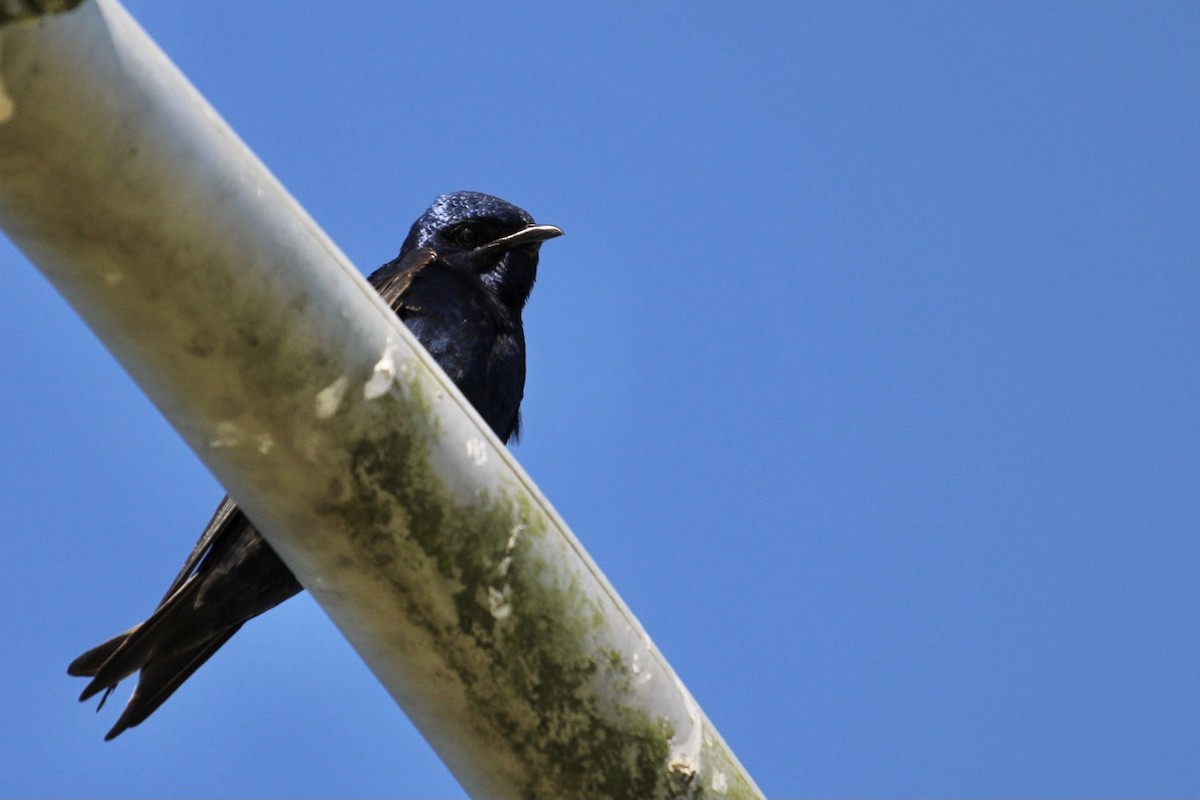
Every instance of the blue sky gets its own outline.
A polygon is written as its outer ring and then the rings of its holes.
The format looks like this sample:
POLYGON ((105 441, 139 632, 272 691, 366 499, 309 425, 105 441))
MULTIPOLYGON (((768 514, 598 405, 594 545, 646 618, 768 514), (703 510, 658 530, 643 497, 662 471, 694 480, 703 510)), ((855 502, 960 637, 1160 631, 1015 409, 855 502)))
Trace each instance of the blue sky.
MULTIPOLYGON (((440 192, 468 188, 500 194, 568 233, 544 247, 542 272, 526 316, 530 367, 519 459, 575 530, 768 796, 1186 796, 1200 794, 1200 369, 1200 9, 1193 3, 670 4, 437 5, 423 10, 392 3, 168 4, 136 0, 128 8, 365 273, 394 255, 411 221, 440 192)), ((462 797, 461 790, 311 600, 301 598, 250 624, 146 724, 109 744, 100 740, 118 711, 76 704, 81 682, 64 674, 70 658, 149 613, 223 492, 36 270, 6 243, 0 244, 0 355, 7 376, 0 394, 0 502, 9 554, 0 563, 2 795, 462 797)))

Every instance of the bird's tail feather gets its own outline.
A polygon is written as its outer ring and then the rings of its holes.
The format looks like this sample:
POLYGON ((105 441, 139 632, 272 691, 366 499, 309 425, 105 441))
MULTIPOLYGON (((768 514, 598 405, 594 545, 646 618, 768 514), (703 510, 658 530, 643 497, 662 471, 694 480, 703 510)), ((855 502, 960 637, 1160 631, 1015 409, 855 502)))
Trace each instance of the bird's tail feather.
POLYGON ((193 607, 200 583, 194 575, 164 601, 146 621, 85 652, 68 666, 67 674, 93 678, 81 694, 80 701, 85 701, 104 690, 101 706, 118 683, 140 670, 137 686, 118 720, 105 738, 110 739, 143 721, 240 628, 240 624, 224 627, 188 646, 178 641, 180 633, 179 616, 193 607))
MULTIPOLYGON (((68 675, 79 677, 90 677, 95 676, 105 662, 142 626, 138 625, 89 650, 78 657, 68 666, 67 671, 68 675)), ((92 695, 93 691, 80 699, 84 700, 92 695)))
POLYGON ((219 635, 190 650, 184 651, 168 659, 157 659, 143 668, 134 691, 122 713, 112 728, 104 737, 106 741, 111 740, 128 728, 136 726, 146 719, 173 694, 176 689, 201 666, 231 637, 241 628, 240 624, 229 628, 219 635))
POLYGON ((118 683, 144 667, 172 633, 171 623, 178 615, 183 604, 189 605, 197 587, 195 580, 187 582, 163 602, 146 621, 88 651, 75 660, 68 668, 68 674, 90 676, 92 680, 81 694, 80 701, 85 701, 102 690, 115 687, 118 683))

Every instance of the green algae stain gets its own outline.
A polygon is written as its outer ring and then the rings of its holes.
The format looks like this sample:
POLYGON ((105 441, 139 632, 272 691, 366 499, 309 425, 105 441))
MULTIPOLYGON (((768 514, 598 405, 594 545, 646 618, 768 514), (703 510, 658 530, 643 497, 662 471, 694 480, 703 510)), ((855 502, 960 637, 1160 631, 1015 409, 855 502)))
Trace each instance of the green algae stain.
POLYGON ((699 797, 701 781, 680 781, 667 770, 674 730, 665 720, 654 718, 636 706, 631 671, 619 649, 604 647, 606 614, 597 599, 546 559, 558 540, 547 536, 547 518, 524 492, 492 491, 469 503, 456 498, 433 471, 428 455, 436 425, 429 405, 417 403, 420 413, 373 428, 352 450, 346 501, 330 508, 361 523, 350 534, 355 549, 393 579, 393 587, 411 622, 425 632, 436 653, 437 664, 454 675, 471 710, 474 735, 511 756, 525 782, 518 790, 523 797, 699 797))
POLYGON ((35 18, 41 16, 63 13, 72 10, 82 3, 82 0, 41 0, 41 2, 33 3, 6 3, 0 4, 0 26, 18 20, 35 18))

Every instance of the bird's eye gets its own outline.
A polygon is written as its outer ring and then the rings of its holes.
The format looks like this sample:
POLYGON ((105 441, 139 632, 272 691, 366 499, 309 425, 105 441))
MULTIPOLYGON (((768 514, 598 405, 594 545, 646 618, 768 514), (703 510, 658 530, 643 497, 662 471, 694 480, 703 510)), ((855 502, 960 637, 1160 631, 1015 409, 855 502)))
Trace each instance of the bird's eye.
POLYGON ((455 228, 451 233, 451 237, 455 244, 465 248, 475 248, 485 243, 485 238, 481 229, 476 226, 469 224, 463 224, 455 228))

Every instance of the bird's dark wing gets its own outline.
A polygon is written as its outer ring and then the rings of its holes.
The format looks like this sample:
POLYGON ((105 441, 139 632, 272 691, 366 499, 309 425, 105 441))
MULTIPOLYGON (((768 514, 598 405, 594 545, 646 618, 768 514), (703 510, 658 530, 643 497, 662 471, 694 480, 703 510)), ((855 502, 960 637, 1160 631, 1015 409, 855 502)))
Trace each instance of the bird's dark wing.
POLYGON ((367 279, 387 304, 399 314, 402 309, 419 312, 425 310, 412 304, 411 289, 414 280, 427 268, 437 260, 437 254, 432 248, 422 247, 404 253, 376 270, 367 279))
POLYGON ((227 494, 220 503, 179 572, 160 601, 161 606, 178 589, 193 572, 206 554, 223 533, 227 534, 234 526, 230 525, 235 521, 235 517, 239 512, 237 505, 227 494))

